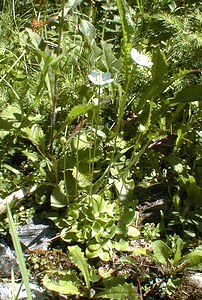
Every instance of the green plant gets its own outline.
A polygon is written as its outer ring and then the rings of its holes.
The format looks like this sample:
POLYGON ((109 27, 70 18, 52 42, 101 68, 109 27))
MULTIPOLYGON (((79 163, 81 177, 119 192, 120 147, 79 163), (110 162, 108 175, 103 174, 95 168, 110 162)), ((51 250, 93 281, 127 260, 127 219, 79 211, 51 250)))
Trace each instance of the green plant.
MULTIPOLYGON (((47 217, 52 218, 61 230, 61 237, 67 242, 82 245, 86 257, 108 261, 114 252, 128 251, 128 240, 143 236, 147 242, 177 232, 187 244, 192 243, 187 239, 192 236, 199 245, 202 230, 201 211, 202 166, 201 157, 201 63, 200 4, 195 1, 139 1, 114 0, 80 1, 42 1, 38 4, 31 1, 4 1, 1 5, 2 10, 0 32, 0 59, 1 63, 0 78, 1 105, 0 120, 0 154, 1 158, 0 187, 1 198, 5 198, 14 191, 26 186, 36 187, 36 204, 28 200, 27 205, 38 207, 42 204, 48 209, 47 217), (173 203, 157 226, 149 224, 143 229, 137 230, 134 225, 137 202, 135 191, 141 185, 149 186, 154 183, 164 184, 173 203)), ((181 259, 177 261, 180 252, 181 242, 176 238, 176 252, 152 261, 163 266, 163 270, 173 278, 180 274, 181 259)), ((171 245, 154 241, 154 253, 169 251, 171 245)), ((87 294, 91 296, 89 284, 84 275, 87 294)), ((3 200, 2 219, 5 209, 3 200)), ((66 274, 69 281, 72 274, 66 274)))
POLYGON ((79 243, 84 244, 86 256, 89 258, 100 257, 103 261, 108 261, 112 255, 114 250, 123 251, 128 251, 129 246, 128 239, 133 239, 139 237, 139 232, 133 224, 133 221, 135 212, 134 207, 121 206, 115 201, 111 202, 98 195, 93 195, 91 196, 85 196, 77 203, 72 203, 68 206, 66 215, 62 218, 52 218, 58 227, 62 230, 60 235, 63 240, 69 243, 79 243))
MULTIPOLYGON (((167 243, 166 243, 161 240, 156 240, 151 243, 152 247, 152 252, 145 248, 139 248, 134 251, 134 255, 143 255, 148 257, 157 264, 158 268, 161 268, 161 272, 158 273, 158 277, 160 281, 164 276, 166 279, 166 290, 167 294, 172 294, 173 290, 178 286, 180 282, 179 278, 182 273, 187 269, 194 270, 201 270, 202 266, 202 252, 200 247, 194 249, 187 254, 183 254, 184 242, 179 236, 175 235, 175 236, 171 237, 167 243), (171 246, 168 245, 171 244, 171 246)), ((124 262, 124 257, 120 260, 124 262)))
POLYGON ((70 258, 73 264, 78 268, 81 273, 81 276, 77 276, 74 271, 49 271, 43 279, 43 283, 45 287, 53 291, 59 292, 66 295, 76 295, 80 297, 85 297, 99 299, 100 297, 108 299, 123 299, 127 297, 129 299, 136 299, 134 288, 132 284, 128 284, 122 280, 124 278, 107 278, 107 280, 103 280, 102 285, 100 292, 95 289, 94 284, 100 282, 101 278, 95 271, 87 262, 81 249, 77 246, 69 246, 68 249, 70 254, 70 258))
POLYGON ((17 233, 9 205, 8 203, 6 207, 7 208, 8 220, 9 224, 10 232, 12 239, 16 255, 19 263, 19 267, 22 275, 23 283, 24 283, 27 294, 27 298, 28 300, 32 300, 32 296, 31 291, 29 285, 29 279, 28 272, 26 268, 25 261, 23 256, 23 252, 21 246, 17 233))

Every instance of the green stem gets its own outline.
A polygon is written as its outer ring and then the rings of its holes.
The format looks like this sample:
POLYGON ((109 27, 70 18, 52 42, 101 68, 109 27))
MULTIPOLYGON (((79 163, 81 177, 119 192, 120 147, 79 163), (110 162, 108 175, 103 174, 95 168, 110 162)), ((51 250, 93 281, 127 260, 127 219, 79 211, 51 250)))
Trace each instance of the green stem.
MULTIPOLYGON (((51 121, 51 125, 50 144, 50 153, 52 156, 53 152, 54 132, 55 127, 56 115, 57 100, 58 92, 58 73, 59 61, 58 64, 55 69, 55 78, 54 82, 53 101, 52 112, 51 121)), ((59 36, 57 48, 57 56, 59 56, 62 37, 63 32, 64 14, 65 0, 62 0, 62 13, 60 25, 59 32, 59 36)))
MULTIPOLYGON (((92 197, 93 185, 93 181, 95 165, 96 150, 97 146, 97 139, 98 125, 96 120, 97 116, 99 118, 100 109, 101 91, 100 86, 98 89, 98 106, 95 111, 96 112, 93 112, 92 129, 93 129, 95 123, 95 130, 94 135, 92 131, 91 138, 91 143, 93 139, 93 155, 94 156, 90 157, 90 162, 92 158, 92 160, 90 172, 91 176, 90 196, 91 197, 92 197)), ((90 152, 91 154, 91 151, 90 152)))

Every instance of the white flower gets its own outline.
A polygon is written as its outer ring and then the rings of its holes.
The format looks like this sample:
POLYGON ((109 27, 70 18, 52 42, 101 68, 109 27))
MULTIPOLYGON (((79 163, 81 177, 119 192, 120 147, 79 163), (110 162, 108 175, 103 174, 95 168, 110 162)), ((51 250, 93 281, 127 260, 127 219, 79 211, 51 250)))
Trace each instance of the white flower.
POLYGON ((136 64, 146 67, 151 68, 153 64, 148 56, 144 55, 140 53, 134 48, 133 47, 130 54, 132 59, 136 64))
POLYGON ((98 106, 99 104, 99 99, 98 98, 94 98, 92 101, 95 106, 98 106))
POLYGON ((144 125, 140 124, 138 127, 139 132, 144 132, 146 129, 144 125))
POLYGON ((108 84, 114 81, 115 80, 111 78, 111 73, 109 72, 105 72, 105 73, 100 71, 92 70, 90 74, 88 76, 89 79, 93 84, 98 85, 103 85, 108 84))

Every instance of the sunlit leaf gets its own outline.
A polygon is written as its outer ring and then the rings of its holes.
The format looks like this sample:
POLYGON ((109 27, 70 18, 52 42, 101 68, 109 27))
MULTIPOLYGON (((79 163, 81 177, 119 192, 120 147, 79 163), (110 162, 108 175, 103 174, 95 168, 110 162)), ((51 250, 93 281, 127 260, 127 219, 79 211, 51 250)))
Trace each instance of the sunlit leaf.
POLYGON ((134 300, 138 299, 136 297, 134 286, 131 284, 124 283, 116 286, 113 286, 109 288, 105 288, 103 291, 96 294, 97 297, 101 298, 122 300, 123 299, 134 300))
POLYGON ((32 300, 32 294, 30 289, 28 272, 26 268, 25 260, 23 254, 22 248, 21 245, 14 222, 10 207, 8 201, 6 204, 8 219, 10 230, 10 232, 12 239, 16 255, 18 260, 20 272, 21 272, 27 295, 27 300, 32 300))
POLYGON ((184 256, 183 257, 181 261, 187 264, 188 264, 189 268, 195 270, 202 270, 202 249, 199 250, 197 249, 184 256))
POLYGON ((174 256, 173 262, 173 266, 176 266, 177 264, 180 260, 182 256, 182 252, 184 245, 183 240, 180 238, 178 238, 176 242, 176 250, 174 256))
POLYGON ((86 286, 89 290, 90 286, 90 276, 87 262, 84 256, 84 254, 79 247, 80 246, 69 246, 68 249, 70 253, 70 258, 72 262, 73 263, 78 267, 82 274, 85 280, 86 286))
POLYGON ((81 20, 80 25, 80 31, 84 34, 88 41, 90 45, 94 45, 93 44, 95 41, 96 32, 95 28, 89 21, 85 20, 81 20))
POLYGON ((43 279, 43 284, 48 290, 52 291, 66 295, 80 295, 80 293, 77 287, 77 286, 79 282, 73 273, 72 274, 68 274, 64 272, 58 271, 53 271, 49 273, 51 274, 46 274, 43 279))
POLYGON ((5 121, 6 121, 12 124, 13 122, 15 126, 16 127, 17 127, 17 123, 22 121, 22 112, 19 106, 15 105, 9 105, 1 112, 1 116, 2 122, 5 121))
POLYGON ((65 127, 67 125, 71 124, 76 118, 84 116, 84 114, 88 112, 89 110, 93 108, 93 105, 91 104, 83 104, 75 106, 74 106, 68 114, 65 120, 60 128, 57 133, 55 137, 59 135, 59 134, 65 127))
POLYGON ((153 242, 152 243, 154 255, 157 261, 161 263, 166 264, 168 263, 168 260, 171 254, 172 254, 172 250, 161 240, 157 240, 153 242))
POLYGON ((31 128, 27 127, 21 129, 20 133, 23 137, 28 139, 43 152, 47 151, 46 150, 45 137, 42 129, 38 124, 34 124, 31 128))
POLYGON ((106 70, 110 72, 117 71, 120 66, 120 64, 116 58, 113 51, 112 46, 112 45, 107 43, 106 41, 102 41, 101 44, 103 51, 102 57, 102 61, 106 68, 106 70))
POLYGON ((61 208, 66 206, 67 204, 67 198, 64 187, 64 183, 61 181, 53 190, 51 196, 51 205, 52 207, 61 208))
POLYGON ((159 46, 158 46, 154 49, 153 56, 153 64, 154 62, 152 69, 152 80, 154 85, 155 85, 154 81, 162 81, 167 72, 168 66, 164 53, 161 51, 159 46))
MULTIPOLYGON (((72 176, 76 179, 80 187, 84 188, 89 186, 91 183, 91 178, 89 174, 87 173, 82 172, 82 169, 81 171, 75 166, 72 172, 72 176)), ((86 170, 84 171, 89 171, 87 167, 86 170)), ((87 166, 88 168, 88 165, 86 165, 87 166)))
POLYGON ((118 240, 120 241, 114 243, 114 248, 118 251, 122 252, 130 250, 129 249, 129 245, 127 241, 123 239, 118 240))
POLYGON ((30 28, 26 28, 26 32, 28 33, 31 43, 34 47, 34 48, 38 49, 40 44, 42 41, 42 39, 39 34, 35 32, 31 29, 30 28))
POLYGON ((129 237, 137 238, 140 234, 140 231, 136 228, 132 226, 129 226, 128 228, 128 232, 127 233, 129 237))

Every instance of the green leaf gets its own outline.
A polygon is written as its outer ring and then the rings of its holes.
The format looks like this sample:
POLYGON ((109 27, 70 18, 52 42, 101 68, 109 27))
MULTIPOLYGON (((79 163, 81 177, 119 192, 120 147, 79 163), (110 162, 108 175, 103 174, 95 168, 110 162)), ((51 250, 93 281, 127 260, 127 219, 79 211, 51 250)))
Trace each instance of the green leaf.
POLYGON ((14 168, 11 166, 7 164, 2 164, 2 167, 6 169, 7 169, 15 174, 20 174, 20 171, 18 169, 14 168))
POLYGON ((189 235, 187 236, 193 238, 196 237, 196 233, 192 231, 188 230, 185 230, 184 228, 184 233, 187 235, 189 235))
POLYGON ((109 227, 107 223, 107 225, 104 229, 104 231, 101 238, 103 237, 103 238, 111 240, 115 235, 116 231, 116 226, 112 221, 109 223, 113 223, 111 224, 113 225, 109 224, 109 227))
POLYGON ((93 213, 95 217, 98 217, 101 213, 106 211, 106 207, 105 200, 99 195, 95 195, 97 194, 93 195, 91 199, 92 203, 92 207, 93 213))
POLYGON ((93 282, 98 282, 100 279, 101 277, 98 273, 97 275, 97 270, 92 268, 90 270, 90 281, 93 282))
MULTIPOLYGON (((147 100, 155 99, 159 97, 160 97, 161 93, 169 87, 176 81, 182 77, 191 73, 192 73, 192 71, 184 70, 182 71, 181 71, 172 77, 171 79, 167 80, 164 82, 161 80, 153 82, 153 79, 152 81, 148 86, 142 96, 138 104, 137 111, 141 111, 144 106, 147 100)), ((174 102, 173 105, 176 105, 174 102)))
POLYGON ((18 260, 19 266, 22 276, 22 277, 25 287, 27 294, 27 300, 32 300, 32 296, 29 284, 29 279, 24 258, 22 249, 17 233, 11 212, 8 202, 6 205, 8 218, 9 226, 12 239, 16 255, 18 260))
POLYGON ((186 255, 182 258, 181 262, 183 262, 189 265, 189 269, 198 270, 202 270, 202 249, 197 249, 192 252, 186 255))
POLYGON ((66 125, 69 124, 76 118, 83 115, 88 109, 92 108, 92 105, 85 105, 81 104, 81 105, 74 106, 70 112, 69 113, 66 119, 66 122, 65 120, 66 125))
POLYGON ((95 40, 96 32, 95 28, 90 22, 85 20, 81 20, 80 25, 80 31, 84 34, 87 39, 89 44, 92 45, 94 44, 95 40))
POLYGON ((174 255, 173 266, 176 266, 179 261, 180 261, 183 247, 184 245, 183 240, 180 238, 178 238, 176 242, 176 244, 177 248, 175 253, 174 255))
POLYGON ((118 70, 118 67, 120 67, 120 65, 117 60, 114 54, 112 49, 112 45, 107 43, 108 42, 102 41, 101 40, 101 44, 103 51, 102 58, 102 62, 108 71, 114 73, 112 72, 118 70))
POLYGON ((138 265, 138 263, 136 263, 136 259, 129 256, 123 257, 125 256, 121 257, 122 258, 118 259, 118 262, 125 263, 129 264, 133 266, 139 271, 140 271, 141 274, 140 268, 139 270, 138 265))
POLYGON ((129 250, 129 246, 128 242, 122 239, 121 238, 118 242, 114 242, 114 247, 117 251, 124 252, 129 250))
POLYGON ((92 226, 91 229, 92 227, 92 233, 91 231, 92 238, 96 237, 97 235, 101 235, 102 233, 102 226, 99 222, 95 221, 92 226))
POLYGON ((49 290, 59 293, 67 295, 80 295, 80 293, 77 287, 77 286, 80 282, 79 281, 73 273, 69 274, 63 271, 52 271, 50 272, 52 276, 50 276, 47 274, 44 276, 43 281, 43 285, 49 290))
POLYGON ((88 244, 88 250, 91 251, 96 251, 100 249, 101 248, 101 244, 99 243, 91 242, 89 243, 88 244))
POLYGON ((172 254, 172 250, 162 241, 161 240, 157 240, 152 243, 154 255, 155 259, 159 262, 165 264, 167 264, 170 256, 172 254))
POLYGON ((43 152, 47 152, 46 151, 45 137, 42 129, 38 124, 34 124, 31 128, 26 127, 26 128, 21 129, 20 133, 24 138, 28 139, 43 152))
POLYGON ((131 62, 130 57, 130 53, 132 46, 130 40, 131 40, 130 36, 134 31, 134 23, 132 20, 130 12, 130 8, 128 4, 125 0, 116 0, 118 10, 120 18, 120 22, 122 27, 123 39, 123 47, 124 59, 124 63, 123 65, 125 70, 125 78, 127 83, 129 72, 130 64, 131 62))
POLYGON ((81 116, 82 116, 88 111, 93 108, 93 105, 89 104, 83 104, 75 106, 74 106, 66 118, 61 127, 58 131, 54 138, 55 139, 59 134, 66 126, 67 125, 71 124, 75 119, 81 116))
POLYGON ((183 89, 179 92, 176 95, 174 101, 176 102, 187 103, 195 101, 201 101, 202 99, 202 85, 192 85, 183 89))
POLYGON ((120 17, 120 20, 123 32, 124 44, 127 40, 128 43, 130 39, 130 33, 131 35, 134 31, 134 21, 132 20, 131 13, 130 9, 131 9, 128 4, 127 1, 123 0, 117 0, 117 5, 120 17))
POLYGON ((83 132, 83 133, 75 137, 72 143, 72 148, 73 146, 76 151, 82 150, 86 150, 84 149, 91 147, 89 142, 89 139, 87 135, 87 132, 83 132))
POLYGON ((126 209, 125 210, 123 214, 122 213, 121 222, 124 224, 129 225, 133 222, 135 214, 135 209, 133 208, 128 208, 126 209))
MULTIPOLYGON (((85 188, 91 185, 92 183, 92 182, 91 178, 89 174, 85 174, 84 172, 80 172, 80 170, 78 170, 76 166, 75 166, 72 172, 72 176, 76 179, 80 187, 85 188)), ((87 163, 86 165, 85 163, 86 168, 88 167, 87 163)), ((89 171, 89 169, 86 170, 89 171)))
POLYGON ((3 132, 1 131, 1 139, 3 139, 8 133, 12 128, 12 125, 9 121, 5 120, 3 120, 0 116, 0 129, 2 130, 6 130, 3 132))
POLYGON ((183 171, 183 165, 181 159, 176 156, 172 154, 169 154, 166 159, 170 165, 174 170, 175 171, 179 174, 181 174, 183 171))
POLYGON ((15 105, 9 105, 2 111, 1 116, 2 120, 7 121, 12 124, 13 123, 17 123, 21 122, 22 118, 22 112, 19 106, 15 105))
POLYGON ((188 196, 189 203, 190 203, 194 206, 196 206, 201 205, 202 201, 202 189, 198 186, 194 177, 194 176, 189 175, 191 176, 183 177, 182 178, 183 184, 188 196))
POLYGON ((120 201, 128 201, 132 200, 133 194, 134 185, 134 181, 133 179, 127 180, 123 178, 118 178, 120 179, 114 179, 114 184, 117 190, 118 196, 120 201))
MULTIPOLYGON (((81 0, 68 0, 65 4, 64 11, 64 15, 65 15, 72 9, 73 9, 83 1, 81 0)), ((61 16, 61 13, 60 14, 61 16)))
POLYGON ((136 228, 133 226, 129 226, 128 229, 127 234, 129 237, 138 238, 136 237, 140 236, 140 231, 136 228))
POLYGON ((158 46, 154 49, 153 56, 153 64, 154 62, 152 69, 152 80, 154 85, 154 82, 160 82, 162 81, 164 76, 167 72, 168 66, 165 56, 162 51, 161 51, 159 46, 158 46))
POLYGON ((29 28, 26 28, 26 32, 28 33, 31 43, 34 47, 36 49, 38 49, 40 44, 42 40, 42 39, 39 35, 39 34, 33 31, 29 28))
POLYGON ((61 208, 66 206, 67 204, 67 197, 65 193, 65 190, 63 181, 61 181, 53 190, 51 196, 51 205, 52 207, 61 208))
POLYGON ((137 299, 135 293, 135 289, 133 285, 131 284, 124 283, 122 284, 118 284, 118 285, 107 288, 106 288, 101 292, 97 293, 96 296, 97 298, 112 299, 123 300, 121 299, 135 300, 137 299))
POLYGON ((154 260, 154 258, 152 254, 148 249, 144 248, 138 248, 134 250, 133 253, 133 254, 142 255, 146 256, 154 260))
POLYGON ((68 249, 70 253, 69 259, 70 258, 72 262, 72 263, 76 265, 81 272, 85 280, 86 285, 87 289, 90 289, 90 277, 88 265, 84 256, 84 254, 79 247, 79 246, 75 245, 77 246, 69 246, 68 249))
POLYGON ((110 259, 110 249, 105 250, 103 246, 104 245, 98 244, 92 244, 88 245, 88 248, 86 248, 86 256, 89 258, 94 258, 98 257, 102 260, 105 261, 109 261, 110 259))

